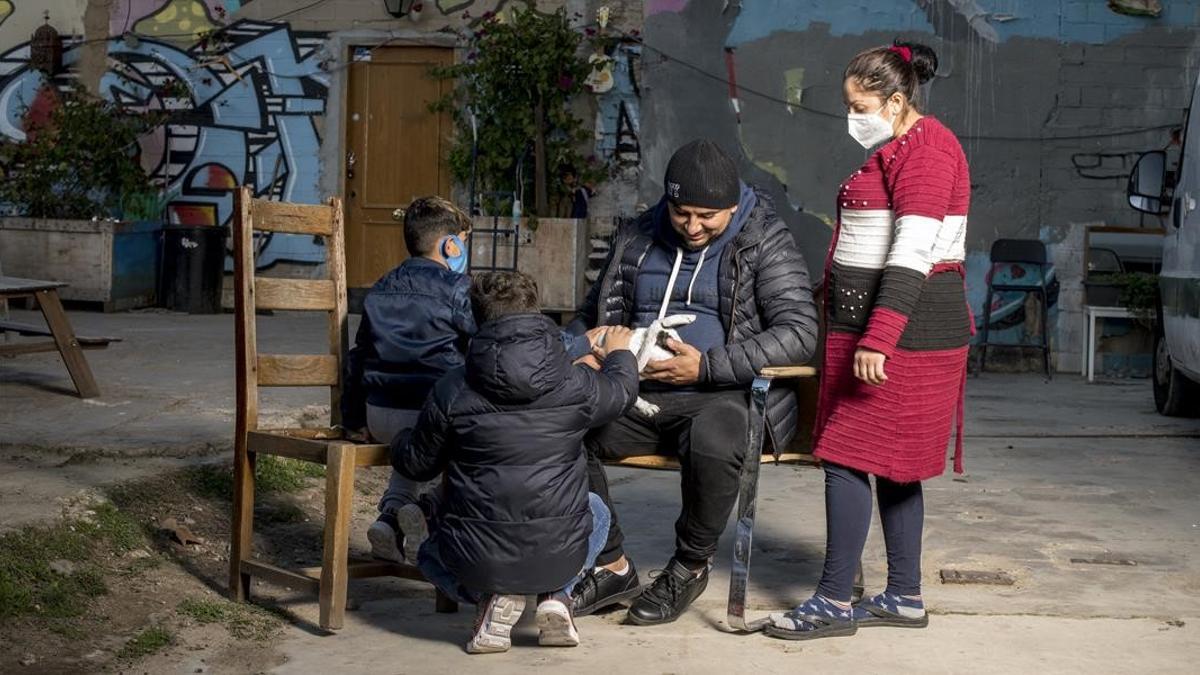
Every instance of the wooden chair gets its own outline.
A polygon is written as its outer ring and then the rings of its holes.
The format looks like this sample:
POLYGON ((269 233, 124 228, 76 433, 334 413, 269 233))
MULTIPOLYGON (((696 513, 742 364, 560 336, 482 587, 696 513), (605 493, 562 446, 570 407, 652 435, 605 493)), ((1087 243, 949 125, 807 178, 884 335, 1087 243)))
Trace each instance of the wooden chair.
MULTIPOLYGON (((385 576, 424 580, 414 566, 378 561, 349 561, 348 546, 356 467, 390 465, 389 448, 382 444, 357 444, 345 439, 340 426, 341 366, 348 335, 342 201, 336 197, 323 205, 302 205, 254 199, 248 187, 236 192, 234 227, 237 410, 236 414, 234 484, 229 586, 231 599, 242 602, 248 598, 252 578, 319 593, 320 628, 336 631, 343 626, 349 579, 385 576), (252 547, 255 459, 260 453, 322 464, 326 467, 324 532, 322 566, 289 570, 252 558, 252 547), (255 230, 323 237, 327 254, 326 279, 255 278, 252 234, 255 230), (258 309, 319 311, 328 315, 328 353, 313 355, 259 353, 256 338, 256 313, 258 309), (331 418, 328 428, 258 429, 258 396, 260 387, 329 386, 331 418)), ((456 611, 456 604, 438 594, 437 611, 456 611)))

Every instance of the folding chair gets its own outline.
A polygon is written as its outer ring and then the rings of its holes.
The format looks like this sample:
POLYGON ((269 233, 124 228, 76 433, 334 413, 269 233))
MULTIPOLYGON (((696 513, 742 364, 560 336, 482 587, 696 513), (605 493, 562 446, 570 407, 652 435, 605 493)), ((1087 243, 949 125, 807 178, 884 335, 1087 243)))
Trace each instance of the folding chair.
MULTIPOLYGON (((348 333, 342 202, 337 197, 322 205, 302 205, 254 199, 248 187, 236 190, 234 229, 236 361, 237 408, 236 413, 234 484, 229 585, 231 600, 247 600, 252 577, 318 593, 321 629, 335 630, 343 627, 349 579, 385 576, 424 580, 414 566, 381 561, 349 561, 348 550, 356 467, 365 466, 390 466, 389 448, 382 444, 358 444, 345 439, 339 426, 342 360, 348 333), (260 453, 322 464, 326 467, 325 506, 322 565, 294 570, 285 569, 252 557, 253 507, 255 483, 255 459, 260 453), (324 237, 327 256, 326 279, 256 278, 252 235, 255 230, 324 237), (320 311, 328 316, 328 353, 316 355, 259 353, 256 336, 256 309, 320 311), (331 418, 328 428, 258 429, 258 408, 260 387, 329 386, 331 418)), ((437 611, 456 611, 457 605, 438 593, 437 611)))
POLYGON ((1017 239, 998 239, 992 246, 990 255, 991 265, 988 276, 988 289, 984 308, 985 312, 982 334, 979 373, 984 371, 989 346, 1012 346, 1041 349, 1044 368, 1047 380, 1051 379, 1048 315, 1049 293, 1045 279, 1045 271, 1049 266, 1045 244, 1039 240, 1017 239), (993 296, 998 292, 1017 292, 1036 295, 1039 299, 1041 324, 1040 331, 1040 344, 1033 345, 1025 344, 1013 345, 990 342, 990 332, 993 296), (1038 277, 1034 283, 992 283, 993 275, 998 265, 1016 263, 1036 266, 1038 277))

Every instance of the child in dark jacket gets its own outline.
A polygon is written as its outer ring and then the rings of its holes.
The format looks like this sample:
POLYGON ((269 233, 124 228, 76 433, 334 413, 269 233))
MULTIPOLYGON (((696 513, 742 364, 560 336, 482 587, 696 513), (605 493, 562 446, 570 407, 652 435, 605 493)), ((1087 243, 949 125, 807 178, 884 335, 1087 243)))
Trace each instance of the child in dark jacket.
POLYGON ((609 423, 624 414, 636 400, 638 381, 636 358, 627 350, 632 331, 622 327, 609 328, 605 343, 608 353, 599 371, 571 364, 554 323, 538 313, 537 285, 530 277, 514 271, 477 274, 470 294, 481 327, 469 346, 465 367, 450 373, 436 385, 414 428, 396 437, 391 448, 394 468, 410 480, 426 481, 445 471, 445 489, 427 541, 420 548, 418 563, 425 576, 458 601, 478 603, 475 631, 466 648, 469 653, 508 651, 511 629, 525 609, 525 595, 538 595, 537 618, 541 645, 576 646, 579 641, 571 609, 570 591, 583 569, 590 569, 607 536, 609 513, 602 501, 588 490, 583 438, 589 429, 609 423))
MULTIPOLYGON (((448 201, 437 196, 415 199, 404 214, 404 238, 411 257, 380 279, 367 294, 355 343, 346 357, 342 404, 342 424, 352 438, 387 443, 401 430, 412 426, 431 388, 445 372, 463 366, 467 343, 477 328, 470 305, 466 242, 471 230, 471 219, 448 201)), ((421 485, 394 472, 379 505, 380 516, 367 532, 374 556, 389 560, 415 562, 416 545, 424 536, 425 522, 417 505, 421 485)))

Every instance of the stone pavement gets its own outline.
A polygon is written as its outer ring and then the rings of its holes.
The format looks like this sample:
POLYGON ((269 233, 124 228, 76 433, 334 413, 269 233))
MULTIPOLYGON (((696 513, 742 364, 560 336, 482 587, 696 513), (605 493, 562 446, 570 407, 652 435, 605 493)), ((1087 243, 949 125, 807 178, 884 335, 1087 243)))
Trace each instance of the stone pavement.
MULTIPOLYGON (((986 374, 968 383, 966 477, 947 475, 927 483, 924 579, 932 620, 928 630, 873 629, 850 638, 791 643, 723 632, 731 536, 724 537, 709 588, 691 611, 673 625, 649 628, 620 625, 621 612, 579 620, 584 645, 574 650, 538 649, 533 626, 523 623, 511 654, 468 658, 461 650, 473 618, 471 607, 452 615, 434 614, 429 588, 394 579, 352 584, 354 605, 345 630, 329 637, 296 625, 273 646, 286 660, 277 672, 459 672, 468 667, 503 673, 541 666, 581 672, 734 673, 771 669, 888 667, 921 672, 1192 672, 1200 642, 1200 421, 1158 417, 1146 380, 1087 385, 1076 376, 1062 375, 1049 384, 1036 375, 986 374), (1006 572, 1016 580, 1013 586, 952 586, 939 583, 942 568, 1006 572)), ((105 395, 92 404, 68 395, 66 373, 50 354, 0 361, 0 471, 44 477, 46 456, 62 467, 51 473, 67 485, 43 485, 47 493, 147 472, 159 464, 228 456, 232 425, 232 316, 194 317, 153 313, 110 315, 75 313, 71 316, 80 333, 120 335, 126 341, 88 355, 105 395)), ((821 473, 816 468, 763 466, 750 598, 752 614, 783 609, 811 593, 820 570, 824 532, 821 473)), ((678 502, 677 474, 614 469, 613 490, 631 554, 644 577, 667 561, 678 502)), ((276 315, 258 321, 263 340, 287 341, 286 352, 318 350, 322 332, 311 316, 276 315)), ((266 413, 282 421, 316 420, 323 413, 319 392, 290 389, 264 403, 266 413)), ((885 580, 881 535, 874 528, 864 560, 869 590, 877 590, 885 580)), ((0 490, 0 511, 36 514, 29 502, 43 497, 23 479, 20 491, 0 490)), ((193 672, 208 654, 198 650, 182 662, 150 664, 158 672, 193 672)), ((315 619, 315 604, 300 597, 287 606, 302 618, 315 619)), ((355 523, 355 535, 365 547, 365 523, 355 523)))

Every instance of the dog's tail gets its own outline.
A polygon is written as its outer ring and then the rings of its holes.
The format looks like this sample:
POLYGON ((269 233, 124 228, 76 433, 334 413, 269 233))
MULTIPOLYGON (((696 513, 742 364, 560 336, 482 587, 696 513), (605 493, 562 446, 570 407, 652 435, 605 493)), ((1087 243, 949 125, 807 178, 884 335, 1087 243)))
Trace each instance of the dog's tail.
POLYGON ((662 318, 658 323, 664 328, 673 328, 690 324, 696 320, 696 315, 692 314, 678 314, 662 318))

